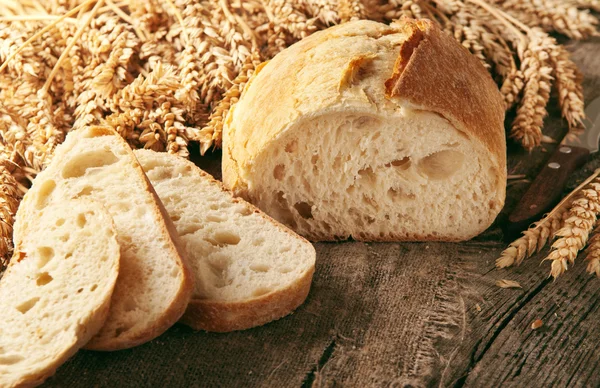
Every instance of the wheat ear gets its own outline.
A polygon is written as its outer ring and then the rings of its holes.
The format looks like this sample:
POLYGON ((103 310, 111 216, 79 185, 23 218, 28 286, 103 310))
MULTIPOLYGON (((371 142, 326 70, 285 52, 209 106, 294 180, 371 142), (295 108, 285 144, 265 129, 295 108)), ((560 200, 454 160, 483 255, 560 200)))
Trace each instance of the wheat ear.
POLYGON ((5 166, 0 165, 0 276, 8 263, 12 254, 12 235, 14 219, 18 206, 20 198, 18 184, 16 180, 5 166))
POLYGON ((569 212, 562 228, 555 235, 560 237, 553 243, 551 252, 544 260, 551 260, 552 262, 550 275, 556 278, 566 271, 569 264, 573 264, 580 250, 584 248, 600 212, 600 179, 597 178, 582 189, 569 208, 569 212))
POLYGON ((591 274, 595 274, 600 278, 600 227, 597 226, 593 231, 594 235, 590 238, 588 246, 586 250, 586 254, 585 261, 587 261, 587 272, 591 274))
POLYGON ((523 236, 514 241, 502 252, 500 257, 496 261, 497 268, 504 268, 521 264, 523 260, 530 257, 535 253, 539 252, 562 226, 564 220, 568 214, 568 209, 572 202, 574 197, 586 186, 600 175, 600 169, 597 169, 594 173, 569 194, 549 213, 541 220, 535 223, 527 230, 523 232, 523 236))

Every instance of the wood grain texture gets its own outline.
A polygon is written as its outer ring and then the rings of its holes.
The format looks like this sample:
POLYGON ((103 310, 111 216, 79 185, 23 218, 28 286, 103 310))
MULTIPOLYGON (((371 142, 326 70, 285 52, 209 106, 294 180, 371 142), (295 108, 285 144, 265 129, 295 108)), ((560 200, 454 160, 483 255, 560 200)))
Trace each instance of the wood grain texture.
MULTIPOLYGON (((549 264, 539 265, 547 250, 525 261, 521 267, 505 270, 495 270, 494 260, 505 246, 502 229, 508 215, 530 184, 526 181, 509 184, 506 206, 495 224, 487 231, 470 242, 458 244, 430 243, 362 243, 354 242, 317 244, 317 267, 312 290, 306 303, 290 316, 259 328, 227 334, 196 333, 179 324, 159 338, 138 348, 112 353, 81 352, 64 366, 47 382, 47 386, 64 387, 229 387, 335 387, 339 386, 408 387, 444 386, 456 387, 507 386, 600 386, 600 324, 600 280, 586 274, 581 259, 555 282, 548 278, 549 264), (517 280, 524 289, 501 289, 494 284, 499 279, 517 280), (543 328, 533 331, 530 324, 538 318, 544 322, 543 328)), ((575 59, 584 69, 586 98, 600 93, 600 38, 573 46, 575 59)), ((529 154, 512 144, 509 148, 509 174, 525 174, 530 182, 537 175, 557 145, 547 144, 529 154)), ((545 124, 545 134, 560 141, 567 129, 553 98, 550 115, 545 124)), ((594 156, 583 169, 570 177, 566 190, 572 189, 600 164, 600 157, 594 156)), ((218 153, 197 162, 218 178, 218 153)))

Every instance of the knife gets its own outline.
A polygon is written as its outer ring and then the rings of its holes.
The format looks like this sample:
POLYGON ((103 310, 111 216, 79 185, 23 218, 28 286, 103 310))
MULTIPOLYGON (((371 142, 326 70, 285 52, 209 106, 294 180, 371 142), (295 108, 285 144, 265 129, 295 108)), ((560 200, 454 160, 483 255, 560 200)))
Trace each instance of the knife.
POLYGON ((600 130, 600 97, 596 97, 585 109, 585 130, 578 134, 567 134, 530 186, 513 211, 509 216, 506 226, 506 235, 511 236, 524 230, 533 222, 539 219, 556 205, 560 199, 567 181, 570 176, 574 171, 583 166, 589 155, 599 150, 600 130))

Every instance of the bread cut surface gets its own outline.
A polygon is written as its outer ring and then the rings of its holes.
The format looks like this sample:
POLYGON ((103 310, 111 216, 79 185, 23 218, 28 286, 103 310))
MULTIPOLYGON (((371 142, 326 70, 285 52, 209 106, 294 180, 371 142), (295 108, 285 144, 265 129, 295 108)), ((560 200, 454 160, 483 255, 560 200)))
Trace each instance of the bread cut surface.
MULTIPOLYGON (((108 315, 111 298, 119 272, 119 249, 114 225, 107 211, 99 204, 86 199, 59 202, 33 213, 24 208, 36 205, 32 201, 23 202, 16 217, 22 231, 14 234, 15 252, 10 264, 0 283, 0 387, 24 386, 34 386, 40 384, 101 329, 108 315)), ((25 198, 32 198, 45 185, 38 176, 25 198)))
POLYGON ((108 319, 101 331, 85 347, 96 350, 116 350, 136 346, 157 337, 178 320, 185 310, 193 288, 193 281, 176 232, 129 146, 115 131, 106 127, 89 127, 69 133, 64 143, 57 147, 51 163, 38 177, 43 180, 38 194, 25 199, 34 203, 32 208, 37 210, 69 198, 90 198, 103 204, 111 215, 116 226, 121 255, 121 270, 114 294, 108 319))
POLYGON ((284 50, 268 63, 251 79, 238 102, 226 117, 223 141, 223 183, 270 215, 311 240, 334 240, 352 238, 360 240, 462 240, 470 238, 486 229, 502 208, 505 199, 506 165, 503 103, 496 85, 475 57, 431 23, 406 20, 389 26, 371 21, 350 22, 314 34, 284 50))
POLYGON ((289 314, 304 301, 309 291, 315 263, 315 250, 310 243, 276 222, 245 201, 235 198, 208 174, 202 171, 191 162, 172 155, 146 150, 136 150, 135 154, 169 213, 186 248, 195 278, 194 294, 182 321, 195 329, 222 332, 244 329, 264 324, 289 314))

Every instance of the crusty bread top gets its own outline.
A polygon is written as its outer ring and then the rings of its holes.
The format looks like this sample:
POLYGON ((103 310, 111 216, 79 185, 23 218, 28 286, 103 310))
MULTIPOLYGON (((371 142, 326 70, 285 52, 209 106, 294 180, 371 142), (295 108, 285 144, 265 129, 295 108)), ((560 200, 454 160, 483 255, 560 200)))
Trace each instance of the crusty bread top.
POLYGON ((497 86, 488 72, 477 58, 469 53, 467 49, 460 45, 450 36, 442 31, 429 20, 414 21, 408 18, 397 24, 406 31, 408 38, 400 47, 400 54, 396 62, 394 72, 386 86, 386 92, 390 98, 398 97, 407 100, 419 108, 429 110, 439 114, 451 122, 456 129, 481 141, 491 151, 491 155, 496 157, 496 163, 499 168, 506 165, 506 152, 505 135, 502 129, 504 124, 504 104, 497 86))
POLYGON ((287 48, 256 72, 247 85, 240 100, 229 113, 225 121, 223 164, 223 181, 228 188, 243 192, 246 184, 245 179, 238 176, 244 169, 238 162, 247 164, 279 137, 297 120, 310 118, 316 114, 337 110, 369 110, 382 113, 408 108, 435 112, 450 121, 459 131, 481 143, 493 154, 499 175, 505 174, 504 110, 500 94, 491 77, 475 57, 431 23, 406 19, 390 25, 364 20, 346 23, 316 33, 287 48), (396 60, 401 53, 401 49, 408 39, 408 47, 413 46, 406 56, 408 60, 403 69, 397 66, 404 62, 396 60), (342 87, 349 74, 351 79, 356 70, 361 78, 356 86, 342 87), (322 43, 336 39, 338 50, 333 50, 322 43), (395 75, 401 74, 392 85, 392 90, 384 84, 395 75), (415 30, 422 32, 421 41, 415 41, 415 30))

